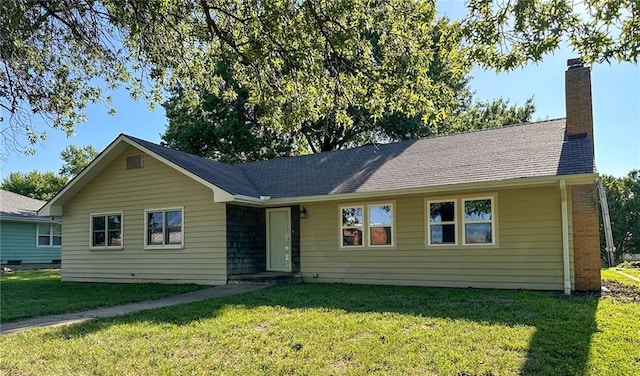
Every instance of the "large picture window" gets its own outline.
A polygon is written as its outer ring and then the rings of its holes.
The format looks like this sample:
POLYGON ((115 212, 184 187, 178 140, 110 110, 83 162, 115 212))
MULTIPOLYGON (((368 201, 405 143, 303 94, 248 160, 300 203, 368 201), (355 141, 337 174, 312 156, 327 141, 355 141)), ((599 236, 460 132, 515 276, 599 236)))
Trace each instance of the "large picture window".
POLYGON ((61 230, 61 226, 57 224, 38 224, 37 229, 37 247, 57 247, 61 246, 61 241, 62 237, 61 230))
POLYGON ((340 244, 342 248, 368 247, 389 247, 394 245, 394 213, 393 204, 389 203, 382 204, 358 205, 341 206, 339 209, 341 217, 340 238, 340 244))
POLYGON ((147 247, 181 247, 183 244, 183 209, 162 209, 160 210, 149 210, 145 211, 146 231, 146 238, 145 243, 147 247))
POLYGON ((456 205, 455 200, 444 200, 442 201, 429 201, 427 205, 428 213, 428 245, 453 245, 457 244, 456 217, 456 205))
POLYGON ((463 234, 464 244, 494 244, 494 233, 495 229, 493 212, 494 208, 493 198, 479 198, 477 199, 467 199, 463 200, 464 213, 463 214, 463 234))
POLYGON ((113 213, 109 214, 91 214, 91 247, 96 248, 122 248, 122 232, 123 226, 121 213, 113 213))

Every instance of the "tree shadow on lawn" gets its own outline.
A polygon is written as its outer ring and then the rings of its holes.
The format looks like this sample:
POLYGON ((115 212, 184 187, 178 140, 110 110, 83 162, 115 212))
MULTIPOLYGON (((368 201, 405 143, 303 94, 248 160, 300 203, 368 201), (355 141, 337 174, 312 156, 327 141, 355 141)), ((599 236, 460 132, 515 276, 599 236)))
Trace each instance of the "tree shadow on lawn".
POLYGON ((532 326, 537 329, 530 341, 526 361, 521 371, 522 374, 584 374, 586 370, 592 335, 598 331, 595 318, 599 295, 591 294, 580 294, 568 297, 559 293, 534 291, 436 288, 331 284, 302 284, 268 288, 230 297, 212 299, 196 303, 147 311, 117 318, 95 321, 61 328, 51 335, 58 337, 72 338, 99 331, 113 325, 141 322, 180 325, 186 325, 199 320, 216 317, 222 308, 232 305, 249 308, 267 306, 294 309, 324 309, 358 313, 369 312, 387 312, 434 318, 463 319, 487 325, 532 326))

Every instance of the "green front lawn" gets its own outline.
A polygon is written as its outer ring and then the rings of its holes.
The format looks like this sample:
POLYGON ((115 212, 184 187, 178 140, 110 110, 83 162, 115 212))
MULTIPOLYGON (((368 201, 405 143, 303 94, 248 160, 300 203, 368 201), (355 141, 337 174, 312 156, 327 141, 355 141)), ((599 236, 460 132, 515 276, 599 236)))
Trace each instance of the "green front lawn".
MULTIPOLYGON (((622 284, 634 286, 640 288, 640 282, 636 281, 621 274, 616 272, 615 268, 611 268, 607 269, 603 269, 601 272, 601 276, 602 280, 607 281, 607 280, 614 281, 622 284)), ((621 272, 631 275, 635 275, 631 273, 628 273, 628 269, 622 269, 621 272)))
POLYGON ((203 286, 191 285, 140 284, 77 283, 71 282, 60 282, 60 270, 52 269, 50 270, 24 270, 9 274, 3 273, 0 277, 0 322, 9 322, 17 319, 85 310, 100 307, 112 306, 168 296, 200 289, 203 286))
POLYGON ((640 303, 627 299, 578 294, 569 298, 557 293, 522 291, 316 284, 304 284, 264 289, 240 295, 138 313, 118 318, 97 320, 73 326, 34 330, 0 337, 0 373, 27 375, 97 374, 102 375, 369 375, 632 375, 640 373, 640 303))
POLYGON ((636 278, 640 278, 640 269, 634 268, 636 269, 626 268, 621 270, 622 272, 636 277, 636 278))

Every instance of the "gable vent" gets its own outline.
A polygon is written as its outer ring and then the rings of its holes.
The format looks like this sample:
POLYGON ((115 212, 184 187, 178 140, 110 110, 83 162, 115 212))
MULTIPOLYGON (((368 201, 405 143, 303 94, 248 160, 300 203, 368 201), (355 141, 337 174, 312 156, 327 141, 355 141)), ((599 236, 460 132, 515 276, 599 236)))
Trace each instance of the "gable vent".
POLYGON ((126 170, 137 169, 142 168, 143 166, 142 160, 142 156, 140 153, 139 155, 135 155, 129 156, 126 157, 126 170))

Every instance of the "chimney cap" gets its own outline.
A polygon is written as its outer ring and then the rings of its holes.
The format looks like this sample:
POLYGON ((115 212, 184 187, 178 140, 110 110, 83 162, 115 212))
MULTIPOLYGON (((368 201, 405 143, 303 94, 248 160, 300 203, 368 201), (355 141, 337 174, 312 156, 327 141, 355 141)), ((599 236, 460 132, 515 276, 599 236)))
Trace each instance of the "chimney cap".
POLYGON ((568 59, 567 62, 568 69, 571 69, 584 67, 584 66, 582 58, 570 58, 572 59, 568 59))

